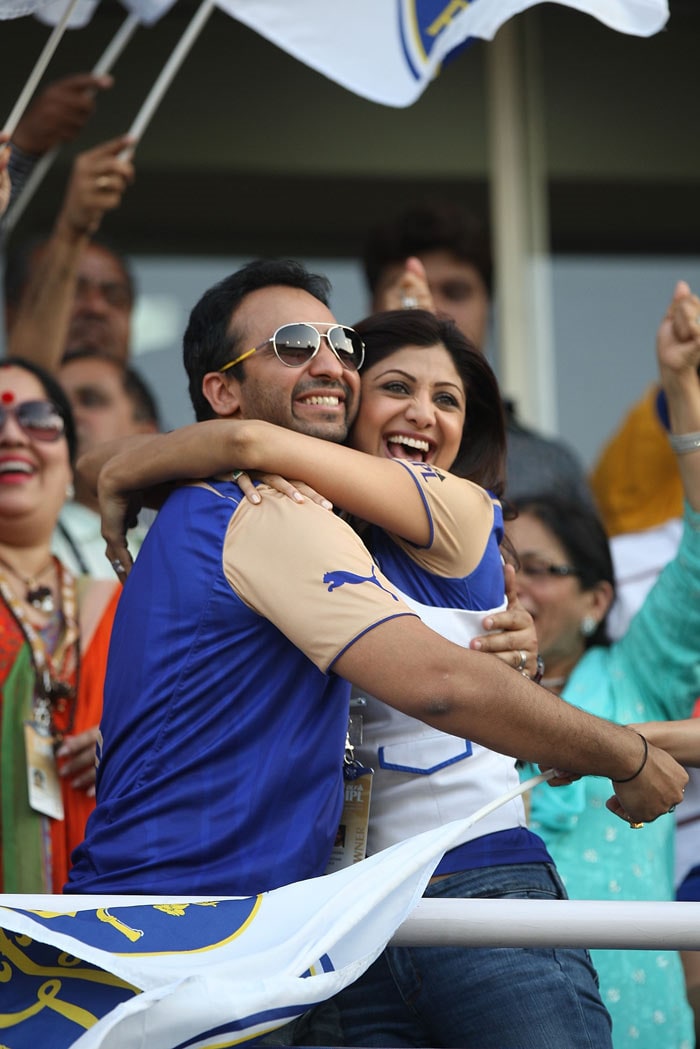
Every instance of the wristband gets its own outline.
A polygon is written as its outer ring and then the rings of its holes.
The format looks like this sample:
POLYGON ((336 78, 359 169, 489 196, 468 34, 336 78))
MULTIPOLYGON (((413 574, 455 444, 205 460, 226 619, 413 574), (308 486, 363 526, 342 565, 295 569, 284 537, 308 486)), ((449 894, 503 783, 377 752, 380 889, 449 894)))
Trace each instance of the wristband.
POLYGON ((646 764, 648 756, 648 743, 645 737, 639 733, 637 733, 643 741, 644 749, 644 755, 640 766, 634 774, 624 779, 613 779, 612 782, 617 783, 626 783, 630 782, 639 776, 643 770, 646 764))

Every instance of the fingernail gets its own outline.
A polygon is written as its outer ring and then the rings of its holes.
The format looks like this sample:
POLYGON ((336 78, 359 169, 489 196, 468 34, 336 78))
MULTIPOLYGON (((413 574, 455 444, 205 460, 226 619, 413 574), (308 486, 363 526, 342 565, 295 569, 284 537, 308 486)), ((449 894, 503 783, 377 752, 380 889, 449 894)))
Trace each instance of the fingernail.
POLYGON ((328 501, 327 499, 323 499, 322 502, 322 507, 328 510, 332 510, 333 506, 332 502, 328 501))
POLYGON ((297 491, 296 490, 293 494, 293 498, 296 502, 300 503, 304 502, 304 497, 297 491))
POLYGON ((478 640, 472 640, 470 647, 473 649, 477 649, 478 650, 482 648, 482 642, 478 640))
POLYGON ((261 502, 261 496, 256 492, 250 496, 250 498, 252 502, 257 504, 261 502))
POLYGON ((70 751, 66 744, 64 743, 57 749, 56 754, 57 757, 65 757, 69 755, 70 751))
POLYGON ((491 629, 493 626, 493 620, 491 617, 487 617, 484 621, 484 625, 485 629, 491 629))

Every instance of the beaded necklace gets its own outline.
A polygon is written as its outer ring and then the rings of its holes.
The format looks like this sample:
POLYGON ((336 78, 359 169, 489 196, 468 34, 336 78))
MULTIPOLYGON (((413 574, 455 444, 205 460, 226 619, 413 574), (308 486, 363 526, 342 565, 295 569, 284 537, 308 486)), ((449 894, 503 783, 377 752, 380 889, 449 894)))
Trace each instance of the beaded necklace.
POLYGON ((64 709, 67 703, 71 702, 71 711, 66 733, 71 732, 75 718, 76 699, 80 665, 80 650, 75 581, 72 574, 56 560, 59 572, 62 610, 64 625, 63 636, 51 652, 41 635, 29 620, 21 603, 13 591, 6 576, 0 569, 0 593, 26 640, 29 646, 35 671, 35 684, 33 706, 34 721, 41 735, 56 735, 53 712, 64 709), (74 687, 69 684, 72 677, 75 681, 74 687))

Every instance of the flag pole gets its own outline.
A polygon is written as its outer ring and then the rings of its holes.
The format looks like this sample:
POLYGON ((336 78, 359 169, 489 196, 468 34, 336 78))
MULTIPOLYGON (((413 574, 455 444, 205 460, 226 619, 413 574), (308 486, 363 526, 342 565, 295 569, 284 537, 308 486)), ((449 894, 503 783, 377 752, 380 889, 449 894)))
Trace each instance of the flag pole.
POLYGON ((553 434, 557 428, 555 361, 553 347, 549 249, 549 227, 539 71, 532 57, 538 26, 530 11, 526 20, 510 21, 501 26, 494 40, 486 47, 491 206, 498 305, 498 370, 503 393, 516 398, 524 421, 553 434))
POLYGON ((14 132, 19 121, 63 35, 77 0, 70 0, 61 18, 52 31, 36 64, 16 102, 14 107, 2 130, 11 137, 14 132))
MULTIPOLYGON (((56 146, 44 154, 36 164, 5 218, 4 227, 5 237, 9 235, 21 217, 57 157, 60 147, 56 146)), ((132 12, 124 20, 93 69, 93 74, 99 76, 107 74, 118 59, 140 23, 138 16, 132 12)))
MULTIPOLYGON (((215 5, 213 0, 203 0, 162 70, 128 131, 128 135, 138 142, 141 138, 157 107, 197 37, 203 28, 215 5)), ((123 151, 122 156, 127 156, 133 151, 133 147, 123 151)))

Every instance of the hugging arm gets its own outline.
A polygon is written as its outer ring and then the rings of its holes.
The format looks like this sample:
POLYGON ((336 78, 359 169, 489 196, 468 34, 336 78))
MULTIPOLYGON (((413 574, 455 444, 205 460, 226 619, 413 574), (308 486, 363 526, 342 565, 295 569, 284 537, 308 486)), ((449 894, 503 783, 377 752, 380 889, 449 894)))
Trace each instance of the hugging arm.
MULTIPOLYGON (((194 424, 166 434, 150 435, 144 439, 102 446, 79 461, 79 470, 90 486, 97 490, 104 513, 110 501, 163 482, 202 478, 231 473, 233 468, 273 471, 288 477, 299 477, 343 509, 419 545, 429 543, 430 523, 422 498, 412 477, 400 464, 257 420, 217 419, 194 424), (147 441, 148 453, 143 452, 147 441)), ((465 481, 465 534, 483 536, 490 526, 492 510, 481 489, 465 481)), ((108 512, 109 524, 102 527, 107 541, 117 543, 124 530, 118 524, 119 510, 108 512)))
POLYGON ((673 721, 654 721, 637 724, 631 726, 646 737, 650 742, 671 754, 678 762, 688 767, 700 767, 700 718, 690 718, 673 721))

